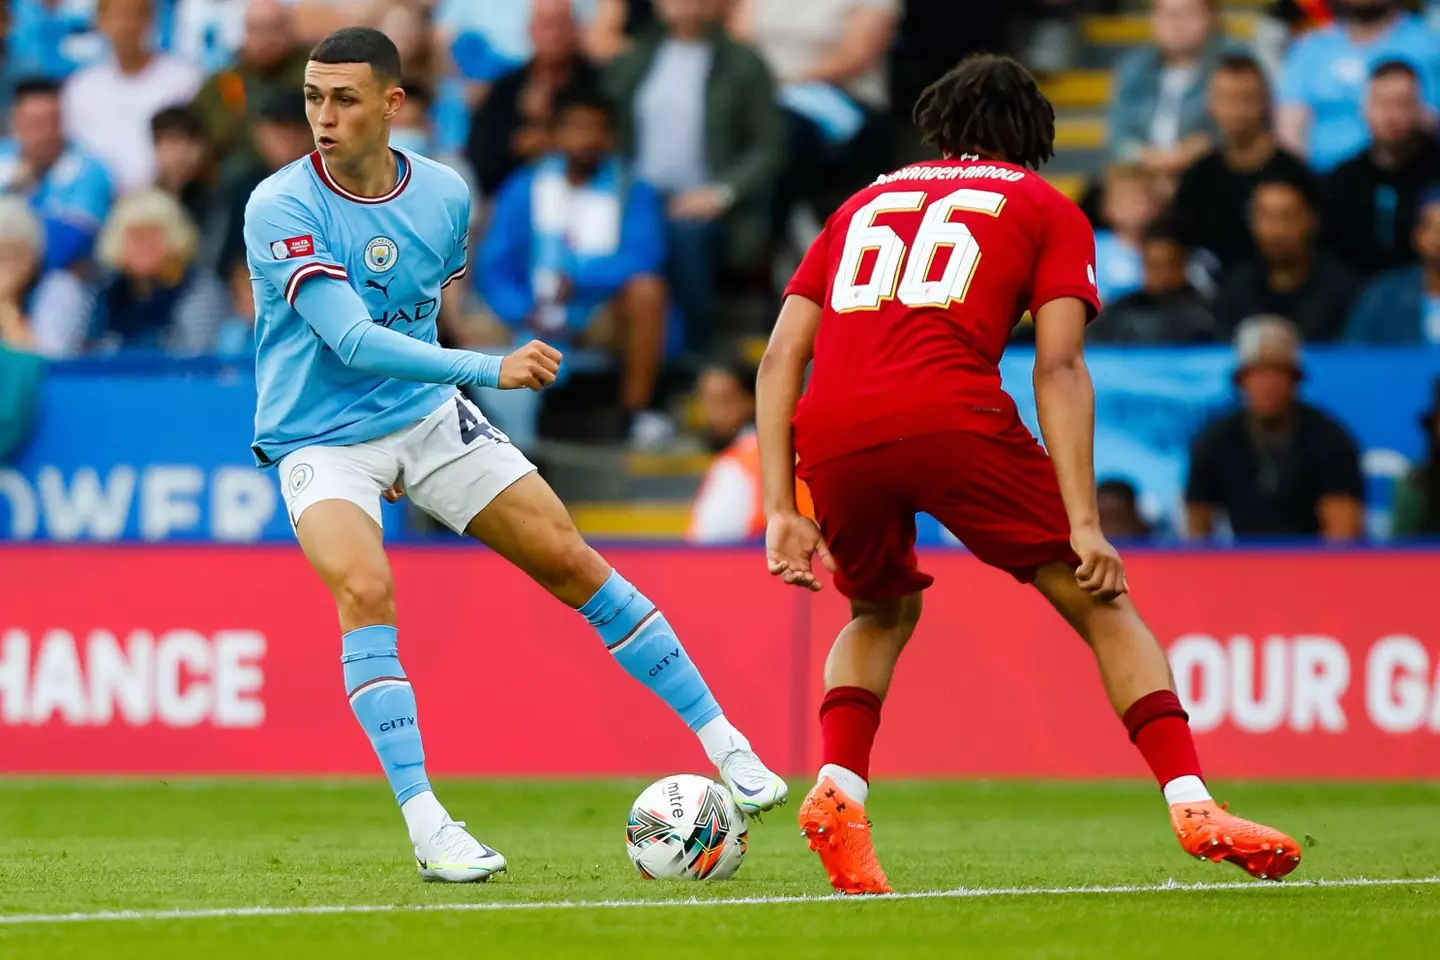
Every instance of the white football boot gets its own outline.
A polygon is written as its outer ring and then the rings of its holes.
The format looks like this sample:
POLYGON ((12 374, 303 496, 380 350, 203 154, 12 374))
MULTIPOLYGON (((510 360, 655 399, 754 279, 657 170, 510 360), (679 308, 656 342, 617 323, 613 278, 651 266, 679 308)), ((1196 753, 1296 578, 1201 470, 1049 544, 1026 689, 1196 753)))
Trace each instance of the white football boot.
POLYGON ((754 752, 747 747, 728 751, 719 758, 717 764, 721 777, 730 791, 734 800, 745 815, 753 817, 782 805, 787 801, 788 787, 785 781, 766 767, 754 752))
POLYGON ((495 874, 506 872, 507 862, 503 855, 477 840, 464 829, 466 823, 447 819, 428 840, 414 848, 420 877, 426 881, 439 881, 455 883, 485 881, 495 874))

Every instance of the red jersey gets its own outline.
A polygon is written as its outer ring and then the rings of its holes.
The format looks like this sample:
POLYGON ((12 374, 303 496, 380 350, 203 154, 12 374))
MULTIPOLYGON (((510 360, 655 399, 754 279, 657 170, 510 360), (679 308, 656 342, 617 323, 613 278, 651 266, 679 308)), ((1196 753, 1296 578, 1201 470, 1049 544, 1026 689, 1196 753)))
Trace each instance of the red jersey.
POLYGON ((1047 302, 1064 297, 1078 297, 1098 312, 1093 231, 1080 209, 1038 175, 1022 167, 993 161, 965 159, 915 164, 883 177, 851 198, 832 215, 785 290, 823 306, 808 389, 800 399, 794 421, 795 446, 801 462, 809 464, 913 436, 953 430, 1003 431, 1019 424, 1015 403, 1002 389, 998 365, 1013 328, 1027 310, 1033 314, 1047 302))

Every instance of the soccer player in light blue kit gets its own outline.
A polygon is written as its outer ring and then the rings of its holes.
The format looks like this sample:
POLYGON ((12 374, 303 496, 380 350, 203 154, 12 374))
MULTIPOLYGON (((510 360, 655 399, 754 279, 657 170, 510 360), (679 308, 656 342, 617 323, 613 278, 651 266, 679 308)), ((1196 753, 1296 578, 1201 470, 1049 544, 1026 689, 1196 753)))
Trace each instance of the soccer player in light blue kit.
POLYGON ((626 671, 653 691, 693 729, 741 807, 750 814, 768 810, 786 800, 786 783, 766 768, 726 717, 662 613, 582 540, 563 505, 527 460, 456 387, 468 385, 539 390, 554 381, 562 355, 536 340, 504 358, 438 347, 436 323, 443 288, 465 276, 470 197, 463 179, 445 166, 389 146, 390 123, 403 102, 398 51, 382 32, 346 27, 315 46, 306 70, 307 111, 319 150, 264 180, 247 204, 244 233, 257 310, 257 408, 254 454, 261 466, 276 465, 290 518, 304 553, 336 599, 342 632, 341 666, 351 706, 380 759, 405 819, 423 879, 479 881, 505 869, 506 860, 451 819, 428 783, 414 695, 398 657, 393 581, 382 544, 380 501, 408 494, 419 507, 456 531, 486 544, 584 617, 626 671))

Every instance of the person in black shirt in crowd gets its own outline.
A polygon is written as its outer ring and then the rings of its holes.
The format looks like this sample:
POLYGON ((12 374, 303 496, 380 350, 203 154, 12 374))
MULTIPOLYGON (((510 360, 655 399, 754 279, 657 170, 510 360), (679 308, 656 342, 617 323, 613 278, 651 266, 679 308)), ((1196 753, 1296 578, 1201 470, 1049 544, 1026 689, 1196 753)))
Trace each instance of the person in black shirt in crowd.
POLYGON ((1230 267, 1255 257, 1256 249, 1249 229, 1248 210, 1253 187, 1264 180, 1281 179, 1299 182, 1313 176, 1299 159, 1279 147, 1271 126, 1269 87, 1263 70, 1251 56, 1239 52, 1222 58, 1209 83, 1209 109, 1220 134, 1220 146, 1194 163, 1180 178, 1171 212, 1183 239, 1195 249, 1208 252, 1222 267, 1230 267))
POLYGON ((1365 104, 1366 121, 1372 136, 1372 144, 1332 172, 1325 180, 1322 207, 1322 233, 1326 247, 1364 277, 1417 260, 1411 241, 1421 194, 1440 179, 1440 145, 1422 131, 1424 112, 1419 79, 1414 67, 1401 61, 1386 61, 1374 69, 1365 104))
POLYGON ((1227 271, 1223 278, 1214 308, 1221 330, 1232 333, 1244 318, 1261 314, 1275 314, 1292 320, 1307 343, 1337 340, 1345 329, 1348 313, 1358 291, 1358 282, 1350 269, 1315 243, 1318 226, 1313 197, 1313 181, 1308 178, 1300 180, 1266 179, 1254 188, 1250 204, 1250 222, 1259 257, 1227 271))
POLYGON ((1185 499, 1188 536, 1198 539, 1214 537, 1220 514, 1225 515, 1236 538, 1318 536, 1330 541, 1352 541, 1363 535, 1363 485, 1358 447, 1342 425, 1322 411, 1299 400, 1297 394, 1302 375, 1299 337, 1294 325, 1282 318, 1261 316, 1247 319, 1237 332, 1235 382, 1243 397, 1243 407, 1213 420, 1192 445, 1185 499))
POLYGON ((1186 277, 1191 254, 1172 225, 1162 220, 1149 227, 1142 245, 1145 286, 1105 307, 1086 333, 1088 341, 1100 343, 1122 343, 1136 345, 1173 345, 1215 342, 1223 339, 1206 301, 1186 277))
POLYGON ((467 154, 483 195, 492 198, 510 175, 524 165, 553 150, 553 111, 556 92, 562 89, 600 90, 601 75, 583 56, 580 36, 569 0, 533 0, 529 30, 534 57, 522 67, 497 79, 472 117, 467 154))

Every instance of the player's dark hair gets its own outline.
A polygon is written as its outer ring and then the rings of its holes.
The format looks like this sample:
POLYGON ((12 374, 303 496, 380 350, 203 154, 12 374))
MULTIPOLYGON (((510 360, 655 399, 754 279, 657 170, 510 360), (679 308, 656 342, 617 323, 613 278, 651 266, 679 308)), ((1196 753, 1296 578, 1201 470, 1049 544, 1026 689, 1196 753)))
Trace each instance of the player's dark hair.
POLYGON ((1372 80, 1378 80, 1394 75, 1403 75, 1417 82, 1419 81, 1419 74, 1415 67, 1410 63, 1400 59, 1387 59, 1378 63, 1371 71, 1370 76, 1372 80))
POLYGON ((309 61, 327 64, 365 63, 370 66, 376 78, 384 82, 398 82, 402 71, 401 57, 397 48, 388 36, 379 30, 367 27, 345 27, 332 33, 314 47, 309 56, 309 61))
POLYGON ((555 94, 553 116, 557 122, 566 111, 572 109, 587 109, 599 112, 605 116, 607 123, 613 127, 617 114, 615 103, 601 90, 592 84, 581 81, 572 81, 566 84, 555 94))
POLYGON ((17 102, 26 97, 36 96, 59 97, 61 88, 60 83, 47 77, 37 76, 30 76, 19 79, 15 84, 12 96, 12 102, 17 102))
POLYGON ((157 139, 165 135, 176 134, 193 139, 207 139, 208 132, 201 116, 189 106, 172 106, 158 111, 151 119, 150 123, 152 138, 157 139))
POLYGON ((926 144, 935 144, 949 156, 974 153, 1035 169, 1054 156, 1055 110, 1027 69, 1011 57, 977 53, 965 59, 922 92, 914 107, 913 118, 926 144))

